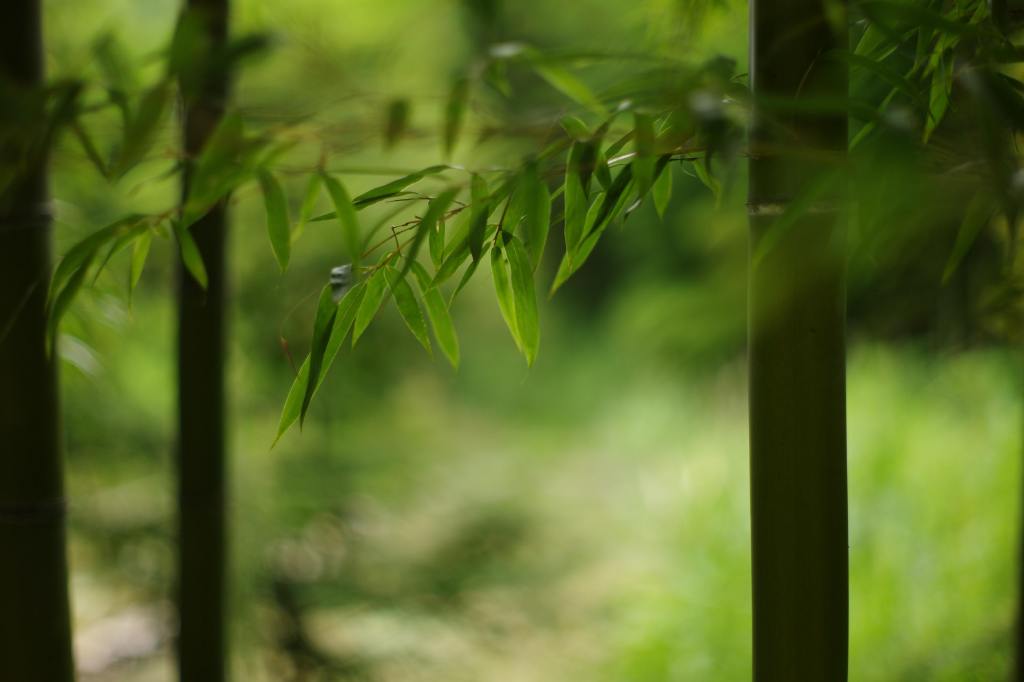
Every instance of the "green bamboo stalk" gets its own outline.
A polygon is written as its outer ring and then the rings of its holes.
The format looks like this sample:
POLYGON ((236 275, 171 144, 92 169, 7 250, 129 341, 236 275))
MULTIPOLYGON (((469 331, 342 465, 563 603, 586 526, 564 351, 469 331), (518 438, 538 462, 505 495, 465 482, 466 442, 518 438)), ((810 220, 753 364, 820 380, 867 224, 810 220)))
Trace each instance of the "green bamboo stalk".
MULTIPOLYGON (((44 121, 42 108, 21 99, 6 101, 0 121, 3 143, 0 153, 4 171, 15 171, 12 180, 0 193, 0 640, 0 679, 42 682, 66 682, 73 679, 65 545, 65 511, 59 431, 59 402, 55 356, 46 350, 46 299, 50 266, 51 220, 48 207, 45 151, 24 149, 25 129, 19 126, 44 121), (34 110, 26 116, 25 105, 34 110)), ((7 4, 0 25, 0 81, 10 96, 39 94, 44 84, 40 1, 19 0, 7 4)))
MULTIPOLYGON (((178 398, 179 432, 178 455, 178 604, 179 626, 178 647, 179 675, 182 682, 220 682, 227 677, 227 542, 225 426, 225 358, 226 202, 221 202, 190 228, 208 273, 208 284, 204 290, 179 262, 178 269, 178 398)), ((221 120, 228 94, 227 74, 220 65, 206 64, 195 93, 186 92, 183 104, 184 151, 189 162, 194 160, 221 120)), ((228 4, 226 0, 187 0, 186 10, 196 16, 212 47, 207 54, 223 54, 228 32, 228 4)), ((190 172, 186 169, 183 191, 187 193, 190 172)))
POLYGON ((782 231, 774 229, 780 216, 792 212, 791 204, 817 182, 841 168, 847 146, 847 121, 843 114, 769 111, 763 104, 769 101, 847 97, 847 73, 823 54, 846 45, 845 17, 839 16, 839 27, 829 21, 828 8, 843 12, 843 3, 820 0, 751 0, 751 71, 755 99, 760 102, 751 136, 749 205, 752 252, 749 285, 749 390, 755 682, 843 682, 847 679, 848 573, 845 399, 845 301, 840 192, 825 192, 782 231))

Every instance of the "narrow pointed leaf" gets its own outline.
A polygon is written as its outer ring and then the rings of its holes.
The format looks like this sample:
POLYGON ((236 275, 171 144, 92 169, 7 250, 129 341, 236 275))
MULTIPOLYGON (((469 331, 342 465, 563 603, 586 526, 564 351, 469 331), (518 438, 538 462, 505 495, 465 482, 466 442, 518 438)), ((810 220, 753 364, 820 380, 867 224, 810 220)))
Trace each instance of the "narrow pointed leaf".
POLYGON ((309 376, 302 402, 299 418, 301 426, 307 412, 317 385, 323 363, 330 334, 339 307, 334 303, 331 286, 327 285, 322 289, 317 308, 311 345, 310 355, 309 376))
POLYGON ((291 237, 293 243, 298 240, 305 228, 306 224, 310 221, 319 193, 320 188, 322 183, 320 173, 315 173, 310 176, 304 194, 296 224, 291 237))
POLYGON ((491 210, 488 186, 486 180, 477 174, 473 174, 471 181, 471 200, 469 233, 468 237, 470 252, 473 257, 474 261, 479 260, 483 251, 483 246, 487 225, 487 220, 491 210))
POLYGON ((446 233, 446 222, 442 219, 437 221, 434 227, 430 231, 428 237, 431 260, 435 268, 439 268, 443 262, 446 233))
POLYGON ((351 199, 343 184, 332 176, 322 172, 321 178, 334 205, 337 218, 342 231, 343 241, 350 258, 353 264, 353 268, 357 268, 361 257, 361 241, 359 223, 355 208, 351 199))
POLYGON ((357 209, 361 209, 378 202, 398 195, 407 187, 430 175, 436 174, 449 169, 448 165, 435 165, 371 189, 356 197, 353 202, 357 209))
POLYGON ((412 270, 416 277, 425 306, 438 344, 453 368, 458 369, 460 357, 460 352, 457 334, 446 303, 439 290, 434 286, 428 273, 419 263, 414 263, 412 270))
POLYGON ((670 201, 672 193, 672 167, 671 163, 666 163, 662 171, 658 176, 652 188, 652 195, 657 212, 659 217, 663 218, 670 201))
POLYGON ((491 263, 493 280, 500 311, 505 322, 518 348, 522 351, 522 346, 516 322, 515 305, 508 269, 508 261, 504 254, 504 250, 496 246, 491 252, 491 263))
POLYGON ((279 421, 278 430, 272 446, 276 445, 292 425, 299 419, 305 395, 309 384, 310 358, 308 354, 300 368, 289 390, 279 421))
POLYGON ((267 222, 268 235, 276 258, 282 271, 286 269, 289 261, 291 240, 286 196, 282 187, 275 177, 269 171, 263 170, 259 173, 259 182, 263 193, 267 222))
POLYGON ((206 289, 208 282, 207 272, 197 245, 188 229, 176 229, 175 231, 179 246, 182 261, 187 270, 202 288, 206 289))
POLYGON ((412 262, 416 259, 423 242, 429 233, 443 217, 458 193, 458 188, 452 188, 438 195, 431 200, 411 242, 406 250, 405 263, 401 272, 403 278, 407 274, 412 262))
POLYGON ((423 313, 411 287, 402 274, 392 267, 388 265, 385 270, 388 285, 394 298, 397 307, 403 320, 413 335, 430 354, 431 346, 423 313))
POLYGON ((524 241, 531 264, 534 270, 539 266, 547 240, 550 227, 551 197, 548 188, 539 175, 536 164, 530 163, 524 173, 523 184, 521 189, 524 205, 524 241))
POLYGON ((352 343, 354 347, 379 310, 386 296, 388 289, 383 268, 378 268, 366 283, 366 290, 355 317, 352 339, 352 343))
POLYGON ((517 328, 522 350, 527 360, 528 365, 532 366, 536 358, 540 340, 537 302, 533 277, 533 269, 526 249, 517 238, 513 237, 506 245, 511 274, 511 283, 517 328))
POLYGON ((644 197, 653 185, 655 165, 655 137, 652 117, 638 112, 634 114, 635 130, 635 145, 636 155, 632 163, 633 173, 637 186, 638 194, 640 198, 644 197))
POLYGON ((152 232, 148 230, 135 240, 133 246, 130 269, 129 284, 129 298, 131 296, 140 281, 149 252, 152 240, 152 232))
POLYGON ((465 78, 459 78, 452 86, 447 102, 445 113, 444 140, 444 152, 446 158, 450 157, 455 146, 464 123, 466 107, 469 93, 469 81, 465 78))

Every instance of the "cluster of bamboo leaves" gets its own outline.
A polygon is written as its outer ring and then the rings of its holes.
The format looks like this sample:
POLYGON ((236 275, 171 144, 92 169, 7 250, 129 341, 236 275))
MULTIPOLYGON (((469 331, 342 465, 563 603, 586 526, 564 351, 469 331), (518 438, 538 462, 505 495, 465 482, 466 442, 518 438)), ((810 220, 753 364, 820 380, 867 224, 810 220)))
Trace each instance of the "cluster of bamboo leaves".
MULTIPOLYGON (((432 165, 352 197, 341 174, 330 171, 325 159, 311 170, 295 217, 275 166, 293 142, 266 130, 250 133, 241 114, 229 113, 198 159, 181 159, 172 171, 191 173, 190 192, 181 205, 155 215, 128 215, 84 239, 64 256, 51 280, 51 331, 83 283, 96 276, 116 253, 131 246, 129 291, 138 283, 153 236, 174 237, 188 271, 203 285, 207 277, 189 230, 210 208, 247 183, 257 183, 263 193, 270 246, 282 270, 288 266, 292 246, 310 222, 335 222, 351 264, 353 283, 339 298, 329 283, 322 290, 313 323, 312 345, 286 399, 277 438, 304 415, 345 340, 357 343, 384 304, 392 299, 409 330, 429 352, 435 344, 454 367, 459 363, 459 342, 450 312, 451 304, 482 264, 490 268, 498 306, 516 344, 531 365, 539 350, 537 271, 547 249, 563 252, 549 292, 553 293, 584 265, 602 236, 647 201, 662 215, 671 197, 673 167, 693 176, 717 194, 721 189, 714 164, 727 165, 742 155, 742 131, 755 104, 766 117, 795 109, 840 107, 860 124, 851 141, 852 157, 902 126, 910 131, 913 153, 922 153, 941 136, 940 124, 960 105, 981 116, 987 141, 976 175, 985 179, 978 196, 994 199, 1015 225, 1019 178, 1011 137, 1024 123, 1024 87, 1009 71, 1021 53, 983 0, 900 2, 869 0, 850 4, 856 39, 851 50, 824 56, 848 62, 855 85, 849 101, 827 102, 794 100, 754 102, 731 60, 714 59, 696 68, 659 56, 638 58, 630 75, 594 90, 575 67, 622 55, 546 54, 519 44, 495 45, 488 57, 452 84, 439 137, 447 157, 469 125, 467 114, 473 96, 510 95, 509 70, 523 68, 562 96, 565 106, 533 153, 512 168, 477 170, 446 164, 432 165), (400 225, 365 222, 363 210, 384 203, 394 204, 416 216, 400 225), (330 198, 334 211, 312 216, 321 193, 330 198), (916 114, 909 124, 893 113, 901 110, 916 114), (959 88, 968 93, 962 106, 955 97, 959 88)), ((227 64, 263 46, 262 38, 245 38, 211 61, 183 20, 169 49, 166 76, 133 101, 116 75, 123 72, 110 52, 105 103, 123 113, 123 140, 107 160, 91 141, 83 124, 86 107, 67 116, 72 130, 103 175, 115 179, 147 159, 158 125, 176 94, 184 98, 202 77, 192 66, 201 63, 227 64)), ((953 269, 992 215, 981 198, 967 215, 949 261, 953 269)), ((408 102, 401 100, 388 104, 385 137, 391 144, 399 140, 411 114, 408 102)), ((779 232, 813 204, 825 185, 814 185, 776 221, 779 232)))

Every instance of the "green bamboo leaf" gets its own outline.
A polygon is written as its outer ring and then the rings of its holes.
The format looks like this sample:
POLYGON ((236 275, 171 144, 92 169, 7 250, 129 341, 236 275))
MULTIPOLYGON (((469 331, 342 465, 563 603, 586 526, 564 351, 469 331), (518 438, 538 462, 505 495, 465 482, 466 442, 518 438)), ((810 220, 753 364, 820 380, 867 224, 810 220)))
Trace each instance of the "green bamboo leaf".
POLYGON ((486 245, 480 259, 474 260, 470 262, 458 284, 449 299, 449 308, 455 299, 467 284, 475 273, 485 254, 490 246, 486 245))
POLYGON ((650 115, 634 112, 635 136, 635 147, 636 155, 632 163, 633 173, 636 183, 639 198, 643 198, 653 186, 655 165, 655 137, 653 119, 650 115))
POLYGON ((419 263, 414 263, 412 269, 416 277, 425 306, 438 344, 453 368, 457 369, 460 361, 460 350, 457 334, 446 303, 439 290, 434 286, 428 273, 419 263))
POLYGON ((584 221, 583 234, 587 236, 581 240, 574 249, 568 249, 564 255, 554 281, 549 292, 550 297, 584 264, 603 230, 595 230, 594 226, 604 205, 604 194, 597 193, 584 221))
POLYGON ((465 261, 469 258, 470 254, 469 248, 467 243, 463 243, 461 247, 451 252, 437 271, 433 280, 435 285, 439 285, 446 281, 455 274, 465 261))
POLYGON ((405 262, 401 274, 403 279, 408 272, 412 263, 416 258, 424 240, 430 231, 434 230, 437 223, 444 217, 445 213, 458 194, 458 188, 451 188, 438 195, 431 200, 411 242, 406 249, 405 262))
POLYGON ((495 246, 491 251, 491 267, 495 291, 502 316, 520 352, 524 352, 516 322, 515 307, 515 302, 508 269, 509 265, 508 260, 500 246, 495 246))
POLYGON ((103 159, 99 151, 81 120, 82 119, 78 119, 71 125, 71 129, 86 155, 86 156, 95 167, 102 177, 109 178, 109 172, 103 159))
POLYGON ((993 197, 985 192, 979 192, 970 201, 957 234, 953 249, 945 267, 942 280, 944 285, 950 279, 974 243, 979 233, 988 223, 995 211, 993 197))
POLYGON ((672 165, 669 161, 658 176, 652 188, 652 195, 657 212, 660 218, 664 218, 664 214, 671 199, 673 183, 672 182, 672 165))
POLYGON ((325 350, 323 362, 316 383, 318 388, 322 382, 349 332, 353 326, 355 318, 365 296, 367 288, 366 282, 361 282, 346 292, 337 305, 337 310, 325 350))
POLYGON ((179 245, 180 253, 183 263, 187 270, 202 288, 206 289, 208 282, 207 272, 197 245, 194 240, 188 229, 183 229, 177 228, 175 232, 179 245))
POLYGON ((540 342, 538 311, 533 276, 533 270, 528 253, 522 243, 514 236, 505 245, 511 272, 511 282, 516 323, 522 350, 527 360, 528 365, 532 366, 536 358, 540 342))
POLYGON ((129 282, 129 298, 131 296, 140 281, 149 252, 152 240, 152 232, 148 229, 134 242, 131 260, 129 282))
POLYGON ((607 115, 607 111, 601 101, 594 94, 587 85, 571 73, 552 63, 533 62, 533 67, 537 74, 554 88, 573 101, 589 109, 602 118, 607 115))
POLYGON ((335 213, 342 231, 343 240, 353 265, 353 269, 357 269, 361 256, 361 239, 358 218, 354 205, 343 184, 335 178, 321 171, 321 178, 335 207, 335 213))
POLYGON ((288 430, 299 418, 303 402, 309 383, 310 359, 308 354, 294 380, 287 395, 280 419, 277 433, 272 445, 273 448, 288 430))
MULTIPOLYGON (((383 200, 397 196, 407 187, 426 177, 448 170, 450 167, 446 165, 435 165, 371 189, 356 197, 353 202, 358 210, 383 200)), ((318 216, 318 219, 324 219, 326 216, 318 216)), ((334 217, 329 215, 325 218, 334 217)))
POLYGON ((168 82, 162 81, 147 91, 140 102, 137 110, 125 128, 121 149, 117 165, 117 175, 122 175, 143 159, 153 145, 160 122, 169 103, 172 90, 168 82))
POLYGON ((583 166, 586 150, 591 146, 587 143, 575 142, 569 152, 564 183, 564 238, 567 252, 575 248, 583 234, 583 227, 588 206, 585 187, 583 181, 584 170, 583 166))
POLYGON ((378 268, 366 283, 366 290, 355 317, 352 339, 353 348, 376 315, 386 296, 388 289, 383 268, 378 268))
POLYGON ((444 259, 446 228, 445 220, 441 219, 436 222, 434 228, 429 231, 429 249, 431 261, 436 269, 440 267, 444 259))
POLYGON ((485 235, 487 228, 487 220, 491 211, 491 207, 489 195, 490 191, 485 179, 474 173, 471 179, 471 199, 469 232, 468 236, 470 253, 472 254, 474 261, 479 260, 482 254, 485 235))
POLYGON ((65 313, 85 281, 85 277, 95 255, 94 251, 70 276, 63 287, 51 302, 49 313, 46 340, 47 349, 52 350, 58 326, 65 313))
POLYGON ((577 117, 573 116, 567 116, 561 119, 560 123, 562 127, 571 138, 576 142, 582 142, 590 139, 591 133, 587 124, 577 117))
POLYGON ((338 306, 334 303, 331 286, 327 285, 322 289, 317 308, 311 345, 310 355, 309 374, 299 416, 300 426, 303 422, 319 380, 331 331, 338 311, 338 306))
POLYGON ((539 175, 536 163, 528 163, 524 173, 520 193, 523 199, 524 211, 524 222, 523 239, 534 270, 539 266, 547 240, 550 227, 551 195, 546 185, 539 175))
POLYGON ((263 195, 267 219, 267 229, 273 251, 282 271, 286 270, 290 256, 291 236, 289 230, 289 220, 286 197, 283 188, 274 176, 268 171, 264 169, 259 172, 259 181, 263 195))
POLYGON ((469 81, 465 78, 459 78, 453 84, 446 104, 444 134, 444 151, 446 159, 450 157, 455 146, 464 123, 466 107, 468 102, 469 90, 469 81))
POLYGON ((425 320, 422 311, 412 289, 402 274, 390 266, 386 266, 385 270, 387 282, 395 301, 397 307, 403 320, 413 335, 430 354, 431 346, 425 320))
POLYGON ((315 173, 309 177, 294 230, 292 232, 292 243, 296 242, 299 238, 304 230, 306 225, 310 220, 314 208, 319 195, 319 191, 322 183, 320 173, 315 173))
POLYGON ((119 219, 89 235, 73 246, 62 258, 55 269, 51 279, 48 298, 52 301, 74 273, 91 262, 99 250, 108 243, 114 240, 126 230, 144 220, 144 215, 133 214, 119 219))
POLYGON ((927 143, 934 131, 942 121, 948 108, 952 90, 953 70, 953 57, 942 55, 937 67, 932 74, 929 97, 928 113, 923 134, 923 142, 927 143))

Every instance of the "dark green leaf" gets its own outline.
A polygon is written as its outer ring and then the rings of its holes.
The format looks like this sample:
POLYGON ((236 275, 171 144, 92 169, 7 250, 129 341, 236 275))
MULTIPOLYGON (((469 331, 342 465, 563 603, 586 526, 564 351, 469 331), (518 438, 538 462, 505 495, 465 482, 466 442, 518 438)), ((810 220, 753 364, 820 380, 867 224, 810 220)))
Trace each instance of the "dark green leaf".
POLYGON ((196 244, 188 229, 179 229, 174 230, 179 244, 180 252, 183 263, 188 271, 202 288, 206 289, 208 282, 207 272, 197 245, 196 244))
POLYGON ((388 104, 387 121, 385 132, 385 146, 389 148, 395 145, 404 134, 408 126, 410 109, 409 101, 405 99, 397 99, 388 104))
POLYGON ((426 270, 418 263, 414 263, 412 269, 416 276, 417 280, 437 342, 453 368, 458 368, 460 357, 460 352, 457 334, 446 303, 439 290, 433 284, 426 270))
POLYGON ((385 270, 387 282, 401 316, 406 325, 414 336, 429 353, 431 352, 431 345, 422 311, 412 289, 402 274, 390 266, 386 266, 385 270))
POLYGON ((259 174, 259 181, 263 194, 267 220, 268 233, 273 251, 282 271, 286 269, 289 261, 291 241, 287 201, 284 191, 277 179, 268 171, 262 170, 259 174))
POLYGON ((303 401, 309 385, 310 358, 308 354, 292 384, 286 399, 279 422, 278 431, 272 446, 275 446, 280 439, 299 418, 302 409, 303 401))
POLYGON ((357 209, 361 209, 378 202, 398 195, 407 187, 430 175, 436 174, 449 169, 448 165, 435 165, 369 190, 356 197, 353 202, 357 209))
POLYGON ((980 192, 973 197, 968 205, 964 218, 959 229, 953 249, 950 255, 943 273, 943 283, 947 282, 954 273, 976 240, 977 236, 989 221, 994 213, 994 204, 993 197, 985 192, 980 192))
POLYGON ((469 232, 468 236, 470 252, 473 257, 474 261, 479 260, 483 251, 483 244, 487 226, 487 220, 491 210, 489 194, 489 188, 485 180, 480 175, 473 173, 471 180, 471 200, 469 232))
POLYGON ((653 122, 653 117, 637 112, 634 114, 635 130, 635 147, 636 155, 632 163, 633 173, 636 183, 639 198, 643 198, 650 190, 654 180, 655 160, 655 138, 653 122))
POLYGON ((353 264, 354 269, 358 268, 362 249, 359 223, 355 208, 348 193, 341 182, 326 173, 321 173, 321 177, 335 207, 335 212, 342 231, 343 241, 353 264))
POLYGON ((671 199, 672 189, 672 164, 669 162, 664 165, 663 170, 658 176, 652 188, 652 195, 657 212, 659 217, 663 218, 668 205, 671 199))
POLYGON ((550 227, 551 196, 547 186, 540 177, 535 163, 529 163, 525 169, 520 187, 520 193, 523 199, 524 213, 524 242, 534 270, 539 266, 547 240, 550 227))
POLYGON ((323 363, 330 334, 337 312, 338 306, 333 302, 332 288, 328 285, 323 288, 318 302, 310 353, 309 379, 307 382, 299 417, 300 426, 303 422, 317 385, 323 363))
POLYGON ((515 305, 508 269, 508 261, 502 248, 495 246, 491 252, 491 261, 492 273, 495 291, 502 316, 518 348, 523 351, 516 322, 515 305))
POLYGON ((534 364, 539 346, 539 325, 537 303, 533 278, 533 269, 528 255, 524 247, 517 238, 513 237, 506 245, 511 274, 511 281, 516 323, 521 347, 529 365, 534 364))
POLYGON ((162 81, 145 93, 137 110, 125 129, 120 155, 118 159, 117 174, 122 175, 143 159, 153 144, 161 120, 170 100, 171 88, 167 82, 162 81))
POLYGON ((379 310, 388 291, 384 268, 380 266, 366 282, 366 290, 355 317, 352 339, 353 348, 379 310))
POLYGON ((458 193, 458 188, 452 188, 441 193, 431 200, 411 242, 406 248, 405 261, 401 274, 403 278, 407 274, 411 264, 416 258, 424 240, 429 233, 443 217, 458 193))
POLYGON ((441 219, 436 222, 435 227, 429 231, 429 249, 432 263, 436 269, 440 267, 444 259, 446 228, 445 220, 441 219))

